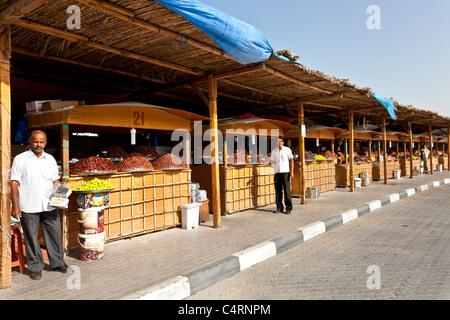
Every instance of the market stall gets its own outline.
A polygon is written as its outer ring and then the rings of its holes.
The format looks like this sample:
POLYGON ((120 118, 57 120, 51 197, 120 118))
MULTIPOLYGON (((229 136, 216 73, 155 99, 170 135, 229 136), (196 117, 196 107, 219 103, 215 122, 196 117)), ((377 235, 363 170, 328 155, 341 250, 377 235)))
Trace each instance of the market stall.
MULTIPOLYGON (((362 126, 356 126, 354 129, 354 141, 367 141, 368 143, 366 152, 357 148, 351 152, 347 152, 347 143, 345 143, 345 151, 348 155, 343 160, 336 164, 336 185, 340 187, 346 187, 350 186, 350 170, 348 162, 348 157, 353 154, 353 179, 358 178, 363 179, 363 178, 367 179, 365 185, 372 180, 372 145, 372 140, 379 134, 373 129, 377 126, 371 125, 366 125, 362 126)), ((347 132, 337 136, 337 139, 349 139, 349 133, 347 132)))
MULTIPOLYGON (((316 147, 316 154, 310 151, 305 152, 305 186, 306 190, 314 188, 318 188, 320 193, 334 191, 336 187, 335 178, 335 163, 336 155, 334 151, 334 142, 337 136, 345 132, 345 130, 337 127, 324 126, 316 123, 308 119, 305 119, 305 128, 306 134, 305 139, 305 143, 308 147, 308 142, 312 142, 313 146, 309 146, 310 150, 316 147), (329 147, 321 146, 321 144, 324 140, 329 143, 329 147), (325 152, 321 152, 324 147, 325 152)), ((299 133, 299 129, 294 129, 285 138, 292 142, 293 148, 295 155, 297 151, 299 133)), ((295 174, 292 183, 292 196, 300 196, 300 180, 301 178, 299 174, 295 174)), ((300 162, 296 160, 294 163, 294 173, 300 172, 300 162)))
POLYGON ((443 137, 441 136, 439 140, 439 144, 441 145, 441 149, 439 150, 438 148, 438 164, 442 165, 442 170, 449 170, 448 152, 448 148, 447 150, 446 147, 448 143, 448 137, 443 137))
MULTIPOLYGON (((180 226, 180 206, 190 202, 191 169, 171 154, 163 154, 154 159, 147 154, 135 153, 118 163, 106 158, 94 156, 79 160, 69 168, 69 131, 98 130, 118 131, 129 135, 132 128, 131 141, 135 130, 139 134, 143 134, 149 130, 175 130, 180 129, 191 131, 194 120, 209 120, 207 118, 185 111, 137 103, 124 103, 109 105, 76 105, 44 112, 26 114, 26 120, 30 129, 59 129, 61 133, 61 147, 62 153, 61 164, 62 178, 72 190, 96 178, 108 182, 114 187, 105 194, 95 189, 92 194, 100 193, 108 196, 108 202, 104 204, 103 225, 107 241, 124 238, 155 231, 180 226), (141 161, 147 161, 151 165, 142 166, 141 161)), ((77 192, 72 192, 68 208, 59 210, 61 216, 64 245, 64 250, 68 251, 79 247, 77 236, 80 230, 77 192)), ((140 152, 151 147, 141 148, 137 145, 132 147, 140 152)))
MULTIPOLYGON (((219 120, 218 125, 219 130, 222 134, 224 147, 219 152, 221 164, 220 169, 220 187, 221 211, 223 215, 275 203, 274 174, 268 156, 279 137, 298 127, 283 121, 259 118, 248 114, 240 117, 219 120)), ((192 181, 200 184, 201 189, 205 189, 208 196, 212 195, 211 166, 207 164, 196 164, 191 165, 192 175, 192 181)), ((207 151, 203 157, 206 161, 210 159, 209 155, 207 151)))
MULTIPOLYGON (((399 141, 407 135, 406 133, 389 130, 386 130, 386 143, 387 149, 386 156, 384 153, 380 152, 378 157, 378 161, 374 161, 372 164, 372 177, 374 181, 378 181, 385 180, 384 160, 386 163, 386 174, 388 179, 400 178, 401 174, 400 154, 399 145, 399 141)), ((378 145, 382 144, 381 143, 382 136, 379 132, 378 135, 373 138, 378 141, 378 145)), ((379 146, 377 150, 381 150, 379 146)))

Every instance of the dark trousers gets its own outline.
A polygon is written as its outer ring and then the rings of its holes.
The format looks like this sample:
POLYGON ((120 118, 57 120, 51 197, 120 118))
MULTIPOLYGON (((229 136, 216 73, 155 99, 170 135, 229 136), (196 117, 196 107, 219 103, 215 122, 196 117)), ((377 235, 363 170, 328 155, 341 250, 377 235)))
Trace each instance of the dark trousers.
POLYGON ((28 269, 32 272, 40 272, 44 267, 44 261, 38 237, 39 229, 39 224, 41 227, 51 268, 59 267, 65 265, 62 241, 62 235, 59 215, 56 208, 55 210, 49 212, 31 213, 22 212, 21 223, 24 235, 26 254, 28 269))
POLYGON ((279 209, 283 210, 283 201, 282 203, 283 195, 283 190, 284 192, 284 201, 286 209, 287 210, 292 210, 292 199, 291 194, 290 177, 290 173, 276 173, 274 178, 276 198, 276 203, 277 209, 279 209))
POLYGON ((427 173, 428 173, 428 163, 427 158, 425 158, 423 159, 424 167, 424 172, 427 173))

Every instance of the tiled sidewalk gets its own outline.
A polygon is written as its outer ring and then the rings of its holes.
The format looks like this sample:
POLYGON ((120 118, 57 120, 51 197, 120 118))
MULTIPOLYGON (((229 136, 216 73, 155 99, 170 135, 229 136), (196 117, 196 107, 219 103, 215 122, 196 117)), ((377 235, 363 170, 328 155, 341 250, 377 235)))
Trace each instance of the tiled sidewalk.
MULTIPOLYGON (((412 179, 403 177, 398 180, 389 180, 387 186, 380 182, 374 182, 368 187, 357 188, 352 194, 345 188, 339 188, 335 191, 321 194, 319 198, 308 200, 307 205, 299 205, 299 198, 294 198, 294 208, 291 215, 273 214, 275 205, 236 213, 229 216, 222 216, 222 228, 216 230, 212 226, 212 218, 206 223, 201 223, 198 229, 188 230, 176 228, 106 244, 104 258, 97 261, 84 262, 79 259, 77 251, 65 258, 67 264, 74 267, 75 272, 71 275, 52 272, 49 268, 44 270, 42 280, 32 281, 27 274, 20 274, 17 267, 13 271, 11 288, 0 290, 0 299, 6 300, 35 299, 91 299, 120 299, 128 297, 140 298, 147 288, 155 288, 166 281, 170 282, 178 276, 195 272, 206 266, 225 259, 237 253, 269 241, 291 234, 300 228, 315 222, 339 215, 351 209, 355 209, 373 201, 413 188, 450 178, 450 171, 436 172, 432 175, 421 175, 412 179)), ((196 279, 197 283, 201 283, 203 279, 196 279)), ((198 278, 203 273, 196 273, 198 278)), ((206 286, 210 279, 205 279, 206 286)))

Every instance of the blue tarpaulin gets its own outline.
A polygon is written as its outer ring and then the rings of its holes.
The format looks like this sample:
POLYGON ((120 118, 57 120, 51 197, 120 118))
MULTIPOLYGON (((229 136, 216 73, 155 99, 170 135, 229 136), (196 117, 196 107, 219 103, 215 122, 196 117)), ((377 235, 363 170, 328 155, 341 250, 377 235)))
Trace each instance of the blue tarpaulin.
POLYGON ((390 99, 384 98, 376 94, 372 94, 371 92, 371 96, 375 98, 381 105, 385 107, 388 112, 390 116, 393 120, 397 120, 397 118, 395 114, 395 112, 397 109, 395 106, 394 102, 390 99))
POLYGON ((271 46, 269 42, 259 29, 196 0, 154 0, 157 2, 182 16, 204 32, 225 52, 234 59, 243 64, 263 62, 267 60, 273 55, 281 59, 289 60, 276 54, 271 46))

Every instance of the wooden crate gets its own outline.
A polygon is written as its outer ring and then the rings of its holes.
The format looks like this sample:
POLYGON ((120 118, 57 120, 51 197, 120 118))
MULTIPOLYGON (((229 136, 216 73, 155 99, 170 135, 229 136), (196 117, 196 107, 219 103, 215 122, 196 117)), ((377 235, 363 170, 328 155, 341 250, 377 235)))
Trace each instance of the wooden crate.
MULTIPOLYGON (((220 180, 221 213, 226 214, 230 214, 235 212, 275 203, 274 175, 273 170, 269 164, 250 164, 242 166, 220 166, 220 180)), ((211 166, 207 165, 196 165, 192 167, 192 181, 200 184, 200 189, 206 190, 209 200, 212 200, 211 166)), ((209 209, 211 212, 213 208, 210 203, 209 209)))
MULTIPOLYGON (((350 187, 350 170, 349 165, 345 164, 336 164, 336 185, 340 187, 350 187)), ((354 163, 353 178, 362 178, 363 172, 367 172, 367 174, 372 178, 372 162, 362 162, 360 163, 354 163)))
MULTIPOLYGON (((410 160, 408 159, 403 158, 401 159, 400 160, 400 164, 401 176, 405 176, 409 177, 410 175, 410 160)), ((412 160, 413 164, 413 168, 416 167, 420 167, 421 166, 420 159, 417 158, 412 160)))
MULTIPOLYGON (((372 169, 372 179, 376 181, 384 180, 384 164, 381 160, 378 165, 378 162, 373 164, 372 169)), ((394 171, 396 170, 400 170, 400 164, 399 160, 388 160, 387 163, 387 178, 389 179, 393 179, 394 177, 394 171)))
POLYGON ((264 206, 275 203, 274 173, 269 164, 251 164, 242 166, 221 166, 220 170, 221 182, 221 199, 222 213, 228 214, 252 208, 264 206))
MULTIPOLYGON (((115 186, 114 190, 110 192, 110 205, 104 210, 104 227, 107 241, 115 240, 166 229, 181 225, 181 217, 180 206, 190 202, 191 169, 173 170, 154 171, 138 174, 121 173, 109 176, 99 176, 98 178, 107 180, 115 186)), ((63 216, 63 228, 64 250, 69 251, 79 247, 77 238, 80 228, 78 221, 78 211, 76 207, 76 193, 74 192, 70 198, 69 207, 63 216)), ((69 183, 70 187, 74 188, 94 178, 95 177, 80 177, 75 175, 70 177, 69 183)))
POLYGON ((448 156, 444 156, 443 158, 442 156, 438 158, 438 164, 442 164, 443 171, 444 170, 448 170, 448 156))
MULTIPOLYGON (((336 186, 335 178, 336 174, 335 164, 334 160, 317 160, 315 161, 305 161, 305 178, 306 188, 311 188, 318 187, 321 193, 335 190, 336 186)), ((292 188, 292 195, 297 196, 301 195, 300 186, 300 177, 299 162, 295 160, 294 165, 294 177, 291 182, 292 188)))
MULTIPOLYGON (((444 163, 440 162, 440 157, 433 157, 433 171, 436 171, 437 168, 436 167, 437 164, 442 164, 444 163)), ((427 160, 428 170, 431 171, 431 161, 430 156, 427 160)), ((445 168, 443 164, 443 170, 445 170, 446 166, 445 168)), ((447 164, 444 165, 447 166, 447 164)))

